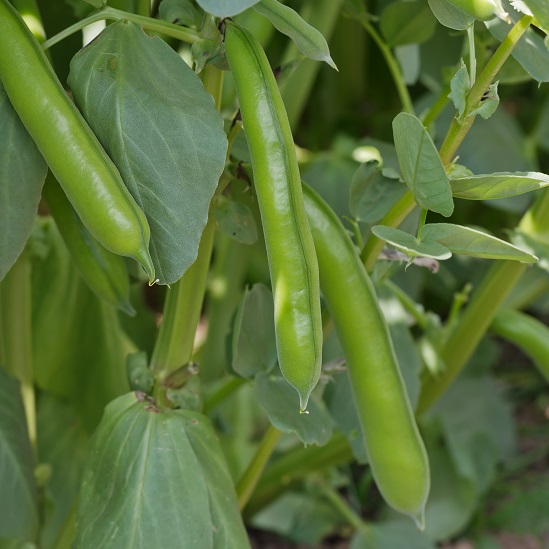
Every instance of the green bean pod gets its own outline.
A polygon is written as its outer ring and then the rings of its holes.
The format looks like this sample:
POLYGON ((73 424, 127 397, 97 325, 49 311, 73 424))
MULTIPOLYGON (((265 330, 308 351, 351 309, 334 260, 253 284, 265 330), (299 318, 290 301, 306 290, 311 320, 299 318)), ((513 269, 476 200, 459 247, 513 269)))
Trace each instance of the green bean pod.
POLYGON ((508 309, 499 312, 491 325, 491 329, 494 333, 519 347, 531 358, 534 364, 549 384, 549 327, 538 320, 529 315, 515 310, 508 309))
POLYGON ((106 248, 117 254, 134 258, 146 269, 151 283, 154 279, 154 267, 148 250, 150 230, 145 216, 127 189, 117 169, 73 103, 69 99, 40 46, 20 16, 7 0, 0 0, 0 79, 12 104, 65 193, 90 233, 106 248))
POLYGON ((109 251, 96 241, 86 229, 53 175, 49 171, 43 190, 43 195, 47 202, 49 210, 73 259, 75 264, 86 283, 97 296, 131 316, 135 315, 135 311, 131 304, 129 297, 130 287, 128 273, 123 258, 109 251))
POLYGON ((284 377, 299 393, 301 411, 305 410, 309 396, 319 379, 321 366, 322 332, 318 268, 314 246, 304 207, 300 176, 292 135, 282 99, 266 55, 255 37, 232 21, 226 21, 225 44, 226 56, 234 77, 243 123, 246 133, 253 167, 254 181, 264 233, 274 298, 276 339, 279 364, 284 377))
POLYGON ((374 479, 385 501, 396 510, 409 515, 422 527, 424 520, 424 509, 430 486, 430 475, 427 454, 417 427, 386 323, 379 307, 374 288, 361 261, 356 248, 332 209, 311 189, 304 186, 305 205, 316 249, 319 266, 321 290, 333 319, 337 333, 345 354, 355 402, 374 479))

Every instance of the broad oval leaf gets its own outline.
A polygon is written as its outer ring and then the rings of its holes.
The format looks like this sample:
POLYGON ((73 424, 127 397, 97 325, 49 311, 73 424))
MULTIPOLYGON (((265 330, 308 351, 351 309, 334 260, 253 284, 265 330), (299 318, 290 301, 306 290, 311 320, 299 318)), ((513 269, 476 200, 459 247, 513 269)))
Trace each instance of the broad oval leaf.
POLYGON ((397 179, 386 177, 379 163, 374 160, 360 164, 353 177, 349 195, 349 210, 356 219, 368 223, 378 222, 398 201, 406 193, 406 187, 397 179))
POLYGON ((549 175, 537 172, 497 172, 492 174, 482 175, 473 175, 450 180, 453 197, 471 200, 488 200, 504 198, 515 196, 530 192, 544 187, 549 186, 549 175))
POLYGON ((404 180, 420 206, 438 213, 447 217, 452 214, 454 207, 449 181, 437 150, 429 134, 419 119, 407 113, 400 113, 393 121, 393 132, 395 145, 400 167, 404 180))
POLYGON ((274 306, 272 292, 262 284, 255 284, 251 290, 246 289, 236 312, 232 334, 232 369, 239 375, 246 378, 251 377, 260 372, 268 372, 276 365, 277 359, 276 341, 274 319, 274 306))
POLYGON ((74 549, 129 547, 133 549, 147 549, 154 547, 185 549, 209 549, 246 548, 250 547, 238 507, 234 486, 229 474, 221 448, 208 418, 194 411, 159 409, 151 398, 141 392, 125 394, 110 403, 92 439, 90 452, 85 466, 77 513, 77 531, 74 549))
POLYGON ((207 12, 218 17, 224 18, 233 16, 238 14, 250 7, 256 4, 259 0, 197 0, 197 2, 202 9, 207 12))
POLYGON ((475 19, 451 4, 446 0, 428 0, 429 5, 434 15, 442 25, 455 30, 464 30, 474 23, 475 19))
POLYGON ((129 191, 146 214, 151 230, 150 250, 160 284, 175 283, 196 259, 201 235, 207 220, 209 205, 224 166, 227 143, 221 116, 215 108, 213 99, 205 90, 200 80, 175 51, 159 38, 150 38, 134 24, 124 21, 109 25, 99 37, 72 59, 69 82, 77 104, 120 171, 129 191))
POLYGON ((300 51, 306 56, 314 60, 323 61, 332 67, 337 70, 336 66, 330 55, 328 44, 322 34, 308 23, 295 11, 289 7, 282 4, 277 0, 261 0, 253 6, 257 12, 267 17, 278 31, 290 37, 300 51))
MULTIPOLYGON (((530 75, 534 79, 540 83, 549 81, 549 51, 542 38, 531 29, 527 29, 523 36, 518 41, 511 54, 530 75)), ((504 40, 511 28, 510 25, 498 18, 496 18, 485 23, 488 29, 493 36, 500 41, 504 40)), ((511 13, 510 16, 516 22, 519 18, 511 13)))
POLYGON ((34 475, 34 458, 29 440, 24 408, 22 402, 19 382, 13 378, 0 365, 0 485, 2 489, 2 497, 0 501, 0 538, 14 538, 22 540, 35 540, 39 525, 38 498, 34 475))
POLYGON ((0 82, 0 141, 2 145, 0 149, 0 280, 2 280, 22 251, 31 233, 47 171, 47 165, 11 104, 0 82))
POLYGON ((438 242, 447 248, 452 252, 458 254, 482 258, 515 260, 527 263, 533 263, 538 260, 535 256, 507 242, 476 229, 452 224, 442 223, 425 225, 422 230, 422 237, 429 240, 438 242))
POLYGON ((330 414, 322 402, 313 397, 310 398, 306 413, 300 413, 295 391, 281 375, 263 373, 259 373, 255 378, 254 392, 261 406, 268 416, 270 421, 275 427, 284 432, 293 433, 306 445, 314 444, 320 446, 324 445, 331 438, 333 430, 330 414))
POLYGON ((422 0, 400 0, 391 3, 383 10, 380 23, 382 32, 388 45, 392 47, 413 43, 418 44, 427 41, 433 34, 437 23, 428 5, 422 0))
POLYGON ((419 242, 416 237, 399 229, 378 225, 371 228, 373 234, 404 253, 409 257, 426 257, 440 260, 444 260, 450 258, 452 254, 446 247, 435 241, 426 239, 419 242))

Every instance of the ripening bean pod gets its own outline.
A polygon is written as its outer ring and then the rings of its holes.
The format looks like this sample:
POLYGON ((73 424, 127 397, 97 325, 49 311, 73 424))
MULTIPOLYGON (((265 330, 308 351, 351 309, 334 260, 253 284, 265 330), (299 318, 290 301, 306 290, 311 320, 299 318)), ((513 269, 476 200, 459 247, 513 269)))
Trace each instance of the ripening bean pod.
POLYGON ((301 410, 305 410, 310 393, 320 377, 322 341, 318 268, 314 246, 304 207, 300 176, 292 135, 284 105, 272 71, 262 47, 253 35, 232 21, 225 21, 225 44, 226 56, 234 78, 253 168, 255 186, 265 239, 274 299, 277 350, 280 368, 285 378, 299 393, 301 410))
POLYGON ((151 283, 154 279, 154 267, 148 250, 150 230, 145 216, 127 189, 117 169, 73 103, 69 99, 40 46, 20 16, 7 0, 0 0, 0 79, 13 106, 83 223, 93 236, 108 249, 117 254, 134 258, 146 269, 151 283))
POLYGON ((318 257, 321 289, 331 315, 346 358, 355 403, 374 479, 385 501, 398 511, 410 515, 420 527, 424 524, 424 509, 430 486, 430 474, 427 454, 414 417, 386 323, 376 297, 375 290, 361 261, 356 248, 333 210, 311 189, 304 186, 305 205, 318 257))

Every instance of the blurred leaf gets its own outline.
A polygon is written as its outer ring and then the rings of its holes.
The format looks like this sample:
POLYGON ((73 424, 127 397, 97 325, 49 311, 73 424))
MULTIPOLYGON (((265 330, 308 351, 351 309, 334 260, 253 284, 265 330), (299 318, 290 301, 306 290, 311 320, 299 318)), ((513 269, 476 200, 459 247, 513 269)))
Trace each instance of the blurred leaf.
POLYGON ((549 7, 548 3, 544 0, 523 0, 526 5, 535 17, 538 25, 546 34, 549 34, 549 7))
POLYGON ((397 548, 416 549, 435 549, 435 546, 426 534, 422 532, 410 521, 391 520, 367 525, 365 529, 357 531, 351 540, 350 549, 393 549, 397 548))
POLYGON ((453 211, 454 207, 450 187, 446 173, 434 144, 423 124, 416 117, 406 113, 400 113, 393 121, 393 132, 398 159, 404 180, 420 206, 448 217, 453 211))
MULTIPOLYGON (((535 81, 541 82, 549 82, 549 51, 544 43, 542 38, 532 29, 528 29, 520 39, 512 51, 511 54, 531 76, 535 81)), ((501 41, 505 38, 512 26, 498 18, 495 18, 485 23, 487 28, 494 37, 501 41)), ((510 10, 510 15, 514 22, 518 21, 519 15, 510 10)))
POLYGON ((460 118, 464 112, 466 104, 466 97, 471 87, 471 83, 468 69, 462 58, 461 65, 457 72, 452 79, 450 84, 451 92, 448 96, 453 102, 460 118))
POLYGON ((526 233, 516 228, 512 236, 512 240, 516 245, 538 257, 538 262, 536 266, 549 273, 549 246, 526 233))
POLYGON ((511 173, 497 172, 492 174, 482 175, 473 175, 450 179, 453 197, 471 200, 486 200, 497 199, 515 196, 537 190, 545 187, 549 185, 549 176, 545 174, 536 172, 519 172, 511 173))
POLYGON ((380 27, 383 35, 388 45, 392 47, 401 45, 414 43, 418 44, 427 41, 432 35, 436 25, 436 21, 428 5, 424 2, 420 0, 397 0, 387 5, 381 14, 380 27))
POLYGON ((0 501, 0 538, 24 540, 35 540, 37 535, 39 526, 38 499, 37 489, 34 476, 34 459, 27 428, 25 411, 22 400, 20 383, 12 377, 0 365, 0 485, 2 489, 2 497, 0 501))
POLYGON ((332 435, 332 420, 324 404, 313 395, 309 401, 307 413, 300 413, 295 391, 282 376, 276 374, 258 373, 255 378, 254 392, 261 406, 269 418, 270 422, 277 428, 282 431, 296 434, 301 441, 306 445, 314 444, 320 446, 326 443, 332 435))
POLYGON ((212 64, 215 66, 224 70, 228 70, 228 64, 224 55, 224 52, 222 44, 214 40, 201 39, 194 42, 191 47, 191 55, 192 59, 195 64, 195 70, 198 75, 207 65, 212 64))
POLYGON ((420 49, 418 44, 414 43, 412 44, 408 44, 395 47, 394 51, 396 59, 400 65, 404 83, 410 86, 417 83, 420 73, 420 49))
POLYGON ((323 397, 330 413, 339 428, 346 436, 352 449, 355 459, 360 463, 365 465, 368 461, 364 438, 361 434, 361 430, 360 423, 353 396, 351 384, 348 372, 333 374, 331 380, 326 387, 323 397))
POLYGON ((488 521, 489 525, 493 528, 520 534, 526 534, 540 536, 546 535, 549 530, 549 514, 546 509, 549 509, 549 489, 545 488, 533 488, 528 490, 517 492, 512 494, 509 500, 498 505, 496 511, 489 517, 488 521))
POLYGON ((255 284, 251 290, 246 289, 240 301, 234 320, 232 336, 232 368, 239 375, 246 378, 252 377, 260 372, 268 372, 277 364, 277 356, 274 320, 274 306, 272 292, 262 284, 255 284))
POLYGON ((0 280, 2 280, 22 251, 31 233, 47 171, 47 165, 11 104, 3 87, 0 82, 0 140, 2 144, 0 148, 0 280))
POLYGON ((258 237, 257 228, 254 217, 249 207, 245 204, 228 199, 220 195, 216 200, 216 206, 213 213, 220 230, 238 242, 250 245, 255 243, 258 237))
POLYGON ((257 3, 260 0, 197 0, 197 2, 204 11, 221 18, 231 17, 240 13, 257 3))
POLYGON ((456 7, 446 0, 428 0, 429 5, 434 15, 442 25, 455 30, 464 30, 472 24, 473 24, 475 19, 456 7))
POLYGON ((391 209, 406 192, 406 188, 399 180, 383 176, 381 165, 374 160, 361 164, 357 169, 352 180, 349 198, 349 210, 356 219, 368 223, 374 223, 382 219, 385 214, 391 209))
POLYGON ((278 31, 288 36, 305 56, 318 61, 324 61, 333 68, 338 70, 330 55, 329 48, 325 38, 320 32, 308 23, 295 11, 289 7, 282 4, 276 0, 261 0, 254 5, 254 9, 263 16, 267 17, 278 31))
POLYGON ((422 237, 429 241, 435 241, 440 243, 453 253, 483 258, 515 260, 527 263, 535 263, 538 259, 529 253, 509 243, 476 229, 447 223, 438 223, 436 224, 426 224, 422 230, 422 237))
POLYGON ((461 531, 470 519, 478 503, 478 493, 474 481, 460 475, 450 453, 434 441, 427 439, 426 441, 431 473, 431 488, 425 511, 426 527, 425 533, 431 539, 435 541, 447 540, 461 531))
POLYGON ((450 258, 452 254, 446 247, 433 240, 426 240, 418 241, 416 237, 399 229, 378 225, 371 228, 373 234, 404 253, 409 257, 427 257, 440 260, 444 260, 450 258))
POLYGON ((109 404, 91 442, 90 452, 86 463, 79 501, 75 548, 102 547, 107 543, 115 547, 131 547, 137 549, 153 547, 178 547, 182 549, 225 549, 229 547, 250 547, 238 508, 235 491, 215 433, 208 419, 200 414, 188 411, 160 409, 142 393, 130 393, 118 398, 109 404))
POLYGON ((305 543, 309 545, 318 546, 324 537, 333 532, 342 521, 331 505, 322 500, 316 495, 304 493, 287 492, 264 509, 254 515, 251 522, 254 527, 277 533, 298 543, 305 543))
POLYGON ((202 82, 174 50, 158 37, 151 38, 135 25, 126 21, 110 24, 92 43, 77 54, 71 63, 69 82, 77 104, 120 171, 123 179, 139 206, 144 210, 151 228, 150 252, 161 284, 175 283, 196 259, 201 235, 207 220, 209 205, 224 166, 227 143, 222 120, 211 95, 204 89, 202 82))
POLYGON ((154 384, 154 375, 149 366, 147 353, 143 351, 139 352, 133 353, 126 355, 126 370, 129 386, 132 391, 138 390, 150 394, 154 384))
POLYGON ((160 18, 170 23, 183 25, 189 27, 195 27, 200 24, 202 18, 200 13, 193 4, 191 0, 161 0, 159 8, 159 14, 160 18))
POLYGON ((37 425, 38 437, 38 449, 41 462, 51 466, 51 476, 46 487, 47 492, 52 504, 50 512, 46 514, 46 520, 41 532, 41 543, 45 549, 54 548, 57 538, 71 507, 74 503, 79 490, 88 447, 88 436, 73 407, 45 393, 41 393, 38 403, 37 425))

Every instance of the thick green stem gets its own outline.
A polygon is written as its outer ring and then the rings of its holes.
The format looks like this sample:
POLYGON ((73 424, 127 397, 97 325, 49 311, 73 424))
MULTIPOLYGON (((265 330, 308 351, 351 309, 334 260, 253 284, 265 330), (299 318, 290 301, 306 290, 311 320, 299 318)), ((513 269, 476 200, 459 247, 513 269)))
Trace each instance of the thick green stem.
POLYGON ((28 254, 24 251, 7 274, 0 287, 2 296, 1 301, 2 308, 0 312, 2 319, 1 326, 3 333, 3 343, 1 351, 0 362, 4 363, 8 371, 21 382, 22 399, 25 411, 30 442, 36 453, 36 411, 33 375, 32 346, 32 323, 31 316, 32 312, 31 293, 31 266, 28 254))
MULTIPOLYGON (((308 59, 304 59, 297 70, 283 82, 280 87, 292 130, 296 128, 305 107, 318 72, 322 63, 308 59)), ((328 42, 335 27, 341 8, 342 0, 316 0, 305 4, 304 11, 300 14, 305 20, 322 33, 328 42)), ((288 47, 283 57, 282 65, 303 56, 292 41, 288 47)))
POLYGON ((327 444, 321 447, 300 447, 283 455, 267 467, 257 486, 256 490, 245 511, 245 516, 252 516, 275 499, 282 493, 312 473, 323 471, 335 466, 347 463, 353 459, 353 453, 344 435, 340 433, 336 433, 327 444))
POLYGON ((454 158, 459 147, 473 124, 475 117, 469 115, 479 104, 484 93, 499 71, 520 39, 532 22, 533 18, 529 16, 523 16, 513 27, 489 60, 469 92, 467 96, 465 111, 461 117, 455 117, 452 122, 440 149, 439 154, 444 165, 449 165, 454 158))
POLYGON ((165 35, 188 43, 192 43, 199 39, 198 33, 192 30, 156 19, 107 7, 102 10, 89 16, 65 29, 42 44, 43 49, 46 50, 56 44, 92 23, 104 20, 115 20, 113 21, 127 20, 141 26, 147 30, 165 35))
POLYGON ((269 459, 271 456, 282 433, 271 424, 265 433, 257 450, 252 460, 247 469, 239 481, 236 488, 238 497, 239 510, 244 509, 255 489, 269 459))
POLYGON ((423 384, 417 408, 418 415, 427 410, 444 392, 464 367, 488 329, 503 302, 521 276, 527 268, 526 264, 512 261, 502 261, 496 263, 485 277, 481 285, 473 295, 473 298, 447 339, 441 351, 441 357, 445 367, 438 377, 428 377, 423 384))
POLYGON ((359 20, 364 28, 375 42, 379 48, 387 64, 401 102, 403 111, 413 115, 415 113, 410 94, 404 80, 401 68, 398 62, 392 53, 391 49, 381 37, 369 20, 365 16, 359 20))

